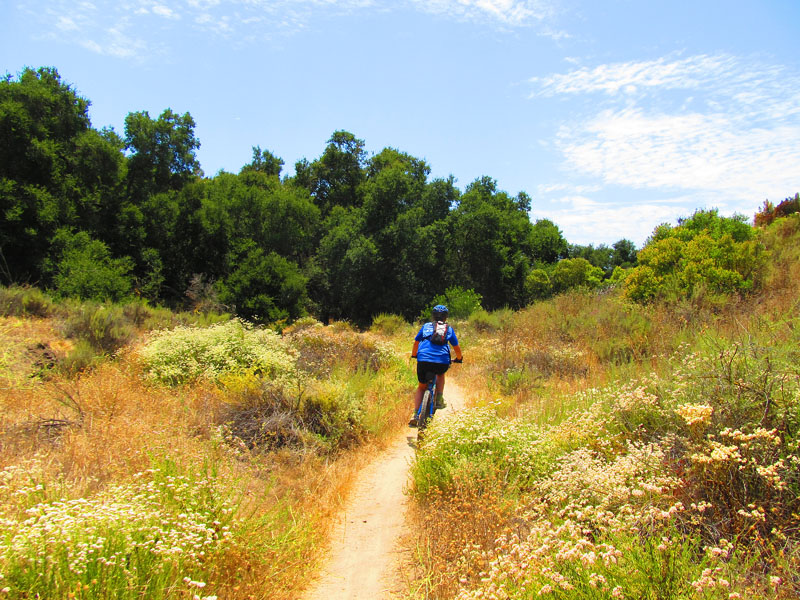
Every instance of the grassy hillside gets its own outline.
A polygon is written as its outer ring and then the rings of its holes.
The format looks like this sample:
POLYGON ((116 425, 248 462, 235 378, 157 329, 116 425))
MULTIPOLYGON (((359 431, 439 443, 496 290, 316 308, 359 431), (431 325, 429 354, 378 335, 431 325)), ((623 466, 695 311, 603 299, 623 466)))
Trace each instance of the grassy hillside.
MULTIPOLYGON (((676 294, 642 305, 625 298, 624 288, 568 293, 518 311, 477 312, 456 326, 467 360, 456 374, 471 392, 474 408, 447 423, 435 421, 411 471, 417 508, 416 571, 409 597, 471 598, 795 598, 800 592, 798 428, 800 424, 800 346, 797 310, 800 286, 800 218, 789 216, 758 232, 766 251, 757 291, 676 294)), ((390 314, 377 318, 369 332, 357 332, 344 322, 325 327, 307 318, 278 333, 213 313, 174 313, 137 302, 121 305, 53 301, 34 288, 0 288, 0 589, 9 598, 293 598, 321 554, 330 516, 338 509, 352 474, 388 433, 403 426, 415 378, 405 360, 415 328, 390 314)))
POLYGON ((575 599, 626 598, 795 598, 800 596, 800 367, 800 219, 795 215, 758 232, 767 257, 761 291, 744 295, 697 294, 647 305, 633 304, 618 291, 564 295, 515 313, 476 314, 458 333, 465 344, 467 379, 477 408, 448 423, 434 423, 412 470, 420 530, 416 597, 472 599, 553 597, 575 599))
POLYGON ((281 335, 218 315, 175 314, 141 305, 54 304, 35 289, 0 289, 1 404, 0 412, 0 588, 8 598, 291 598, 319 555, 330 514, 337 509, 352 472, 388 430, 395 429, 406 415, 403 404, 410 381, 408 369, 376 335, 356 333, 345 323, 324 327, 312 321, 299 322, 281 335))

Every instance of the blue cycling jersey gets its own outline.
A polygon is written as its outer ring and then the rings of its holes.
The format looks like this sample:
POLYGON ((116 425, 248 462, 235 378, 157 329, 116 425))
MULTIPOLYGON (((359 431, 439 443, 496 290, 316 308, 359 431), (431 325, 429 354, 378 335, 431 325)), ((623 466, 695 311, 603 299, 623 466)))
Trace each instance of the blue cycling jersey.
POLYGON ((448 323, 447 339, 448 344, 439 345, 431 343, 430 338, 433 332, 434 325, 431 321, 423 325, 415 337, 415 341, 420 342, 417 353, 417 360, 427 362, 450 364, 451 360, 449 345, 458 346, 458 340, 453 328, 448 323))

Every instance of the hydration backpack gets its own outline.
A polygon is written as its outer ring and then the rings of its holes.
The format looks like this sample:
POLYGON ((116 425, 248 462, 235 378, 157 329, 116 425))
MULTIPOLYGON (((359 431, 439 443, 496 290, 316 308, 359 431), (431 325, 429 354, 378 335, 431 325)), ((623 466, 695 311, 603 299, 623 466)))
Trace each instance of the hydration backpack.
POLYGON ((439 321, 433 322, 433 330, 430 337, 430 343, 437 345, 446 345, 447 343, 448 326, 445 322, 439 321))

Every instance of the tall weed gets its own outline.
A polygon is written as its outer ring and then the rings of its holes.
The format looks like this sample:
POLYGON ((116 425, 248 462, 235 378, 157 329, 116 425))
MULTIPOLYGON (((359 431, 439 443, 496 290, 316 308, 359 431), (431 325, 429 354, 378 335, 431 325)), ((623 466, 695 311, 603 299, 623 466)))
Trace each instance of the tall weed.
POLYGON ((71 314, 63 325, 63 332, 68 337, 84 340, 99 352, 109 354, 114 352, 132 340, 134 333, 134 329, 124 314, 123 308, 118 305, 95 304, 87 302, 80 305, 78 309, 71 314))
POLYGON ((382 313, 374 317, 370 330, 371 331, 387 336, 393 336, 399 331, 408 328, 408 324, 402 317, 398 315, 382 313))

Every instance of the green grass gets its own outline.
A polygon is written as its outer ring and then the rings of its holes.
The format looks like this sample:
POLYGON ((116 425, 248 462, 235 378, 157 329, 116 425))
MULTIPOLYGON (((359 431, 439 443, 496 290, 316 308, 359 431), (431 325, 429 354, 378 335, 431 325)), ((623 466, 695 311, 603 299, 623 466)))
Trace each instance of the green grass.
POLYGON ((206 582, 208 561, 223 548, 229 535, 230 516, 234 509, 219 494, 215 481, 169 475, 153 470, 129 484, 115 485, 92 497, 40 503, 29 508, 27 520, 5 523, 0 557, 8 598, 63 597, 66 590, 80 590, 83 597, 150 598, 172 598, 179 589, 187 589, 183 579, 188 576, 194 581, 206 582))

